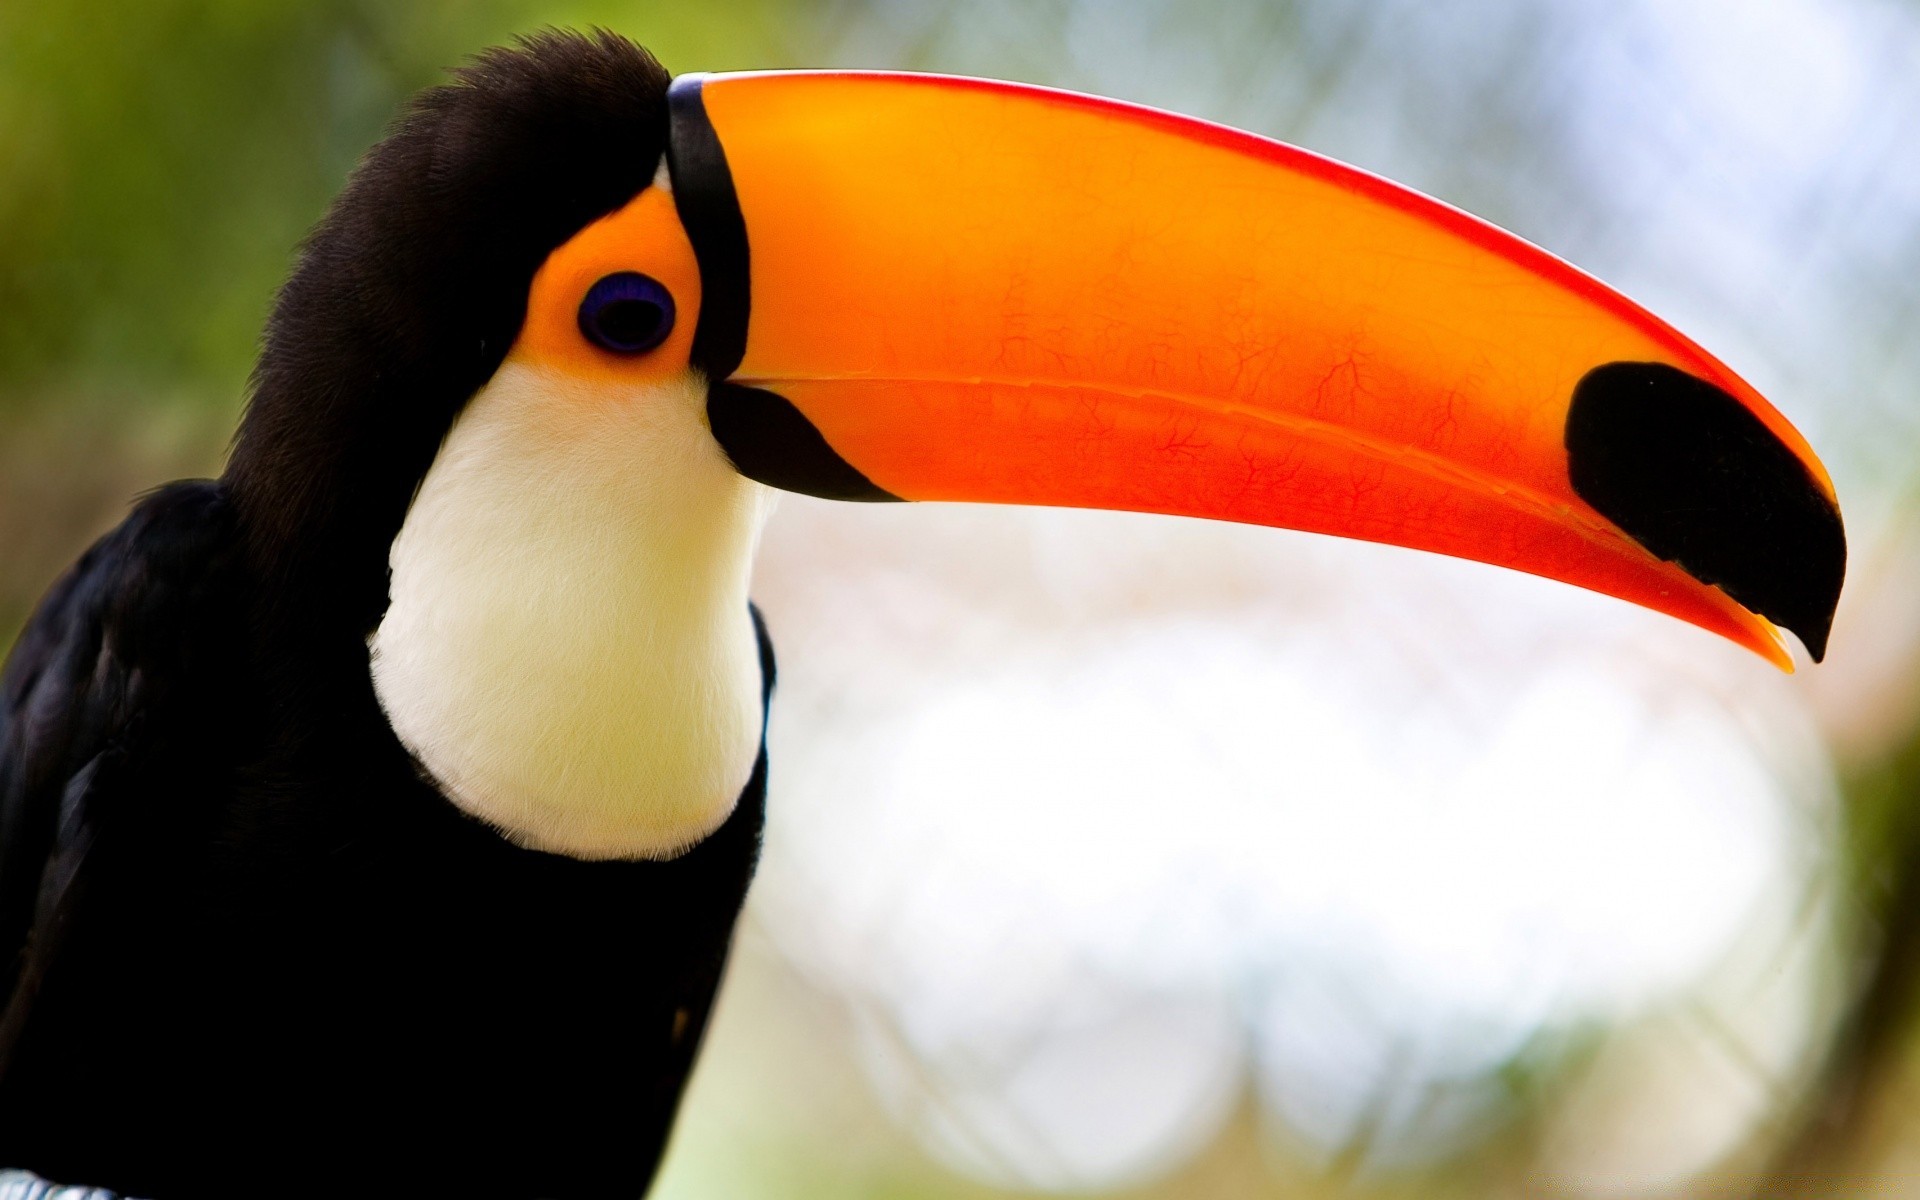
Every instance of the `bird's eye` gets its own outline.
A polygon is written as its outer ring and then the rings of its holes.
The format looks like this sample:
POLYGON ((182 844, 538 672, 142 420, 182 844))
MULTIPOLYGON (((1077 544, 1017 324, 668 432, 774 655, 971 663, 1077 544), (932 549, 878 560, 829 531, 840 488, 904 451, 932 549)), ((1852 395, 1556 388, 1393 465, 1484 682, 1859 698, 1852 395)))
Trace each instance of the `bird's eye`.
POLYGON ((604 276, 589 289, 578 310, 578 325, 583 335, 594 344, 618 354, 633 355, 653 349, 666 339, 674 327, 675 307, 671 294, 659 281, 640 273, 624 272, 604 276))

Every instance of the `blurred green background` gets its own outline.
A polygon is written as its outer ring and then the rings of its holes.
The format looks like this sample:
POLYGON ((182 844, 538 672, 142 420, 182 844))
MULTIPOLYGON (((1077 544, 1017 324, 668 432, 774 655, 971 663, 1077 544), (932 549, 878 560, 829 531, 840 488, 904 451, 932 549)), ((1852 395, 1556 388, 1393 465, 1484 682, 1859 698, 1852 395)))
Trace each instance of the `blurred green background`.
POLYGON ((1920 999, 1920 336, 1920 6, 1908 0, 1609 0, 1437 6, 1402 0, 711 1, 681 6, 607 0, 10 0, 0 7, 0 627, 9 637, 55 574, 139 492, 171 477, 217 473, 269 303, 299 240, 404 98, 477 49, 543 26, 608 26, 650 47, 671 70, 864 65, 994 75, 1115 95, 1262 131, 1386 174, 1507 226, 1630 292, 1731 362, 1803 428, 1831 466, 1848 519, 1853 564, 1828 665, 1785 679, 1694 632, 1530 582, 1279 535, 1080 514, 850 513, 796 499, 776 519, 756 587, 784 657, 767 862, 659 1193, 676 1197, 1920 1195, 1920 1113, 1912 1019, 1920 999), (1025 806, 1022 780, 1066 776, 1087 791, 1062 828, 1025 806), (1154 820, 1171 807, 1203 835, 1171 846, 1154 820), (1210 748, 1223 727, 1260 746, 1259 763, 1210 748), (1128 766, 1104 793, 1089 761, 1128 766))

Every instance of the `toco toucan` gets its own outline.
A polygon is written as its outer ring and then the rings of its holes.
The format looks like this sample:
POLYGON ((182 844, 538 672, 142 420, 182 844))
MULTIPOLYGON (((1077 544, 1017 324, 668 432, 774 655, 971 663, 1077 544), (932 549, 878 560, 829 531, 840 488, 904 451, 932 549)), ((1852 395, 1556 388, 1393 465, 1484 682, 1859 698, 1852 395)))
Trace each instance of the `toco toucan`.
POLYGON ((1669 612, 1788 665, 1781 626, 1820 658, 1844 573, 1844 538, 1830 480, 1799 434, 1747 384, 1661 320, 1558 259, 1472 217, 1356 170, 1256 136, 1111 100, 983 80, 849 71, 670 76, 620 37, 547 34, 486 54, 410 104, 307 239, 273 312, 225 473, 152 492, 54 585, 11 652, 0 726, 0 1165, 151 1198, 331 1194, 349 1188, 471 1196, 637 1196, 648 1187, 703 1031, 762 835, 773 653, 747 592, 753 551, 774 489, 855 501, 952 500, 1143 510, 1314 530, 1458 555, 1561 579, 1669 612))

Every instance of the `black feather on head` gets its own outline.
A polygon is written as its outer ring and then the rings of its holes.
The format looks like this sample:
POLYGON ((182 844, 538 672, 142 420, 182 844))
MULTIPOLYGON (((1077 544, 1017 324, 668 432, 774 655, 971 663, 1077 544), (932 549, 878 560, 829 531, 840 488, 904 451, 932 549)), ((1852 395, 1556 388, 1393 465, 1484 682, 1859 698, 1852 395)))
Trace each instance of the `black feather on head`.
POLYGON ((591 35, 547 31, 485 54, 455 72, 454 82, 423 92, 364 159, 307 241, 270 317, 248 407, 226 472, 272 629, 310 640, 364 639, 387 604, 387 556, 414 493, 457 413, 496 370, 522 325, 531 278, 550 252, 587 224, 625 204, 651 181, 665 147, 667 73, 644 49, 604 30, 591 35))

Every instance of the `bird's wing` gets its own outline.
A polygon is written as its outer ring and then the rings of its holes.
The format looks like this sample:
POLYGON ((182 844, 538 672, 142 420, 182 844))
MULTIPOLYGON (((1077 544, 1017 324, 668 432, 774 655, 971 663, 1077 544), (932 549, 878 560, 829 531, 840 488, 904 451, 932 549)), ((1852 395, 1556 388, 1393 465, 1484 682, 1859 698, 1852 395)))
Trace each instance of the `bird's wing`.
POLYGON ((0 675, 0 1003, 0 1078, 33 1001, 67 934, 99 843, 131 803, 176 801, 182 790, 166 780, 194 756, 217 706, 204 703, 231 679, 234 642, 234 531, 230 508, 218 483, 199 481, 172 484, 145 498, 119 527, 104 536, 56 583, 27 624, 0 675))

